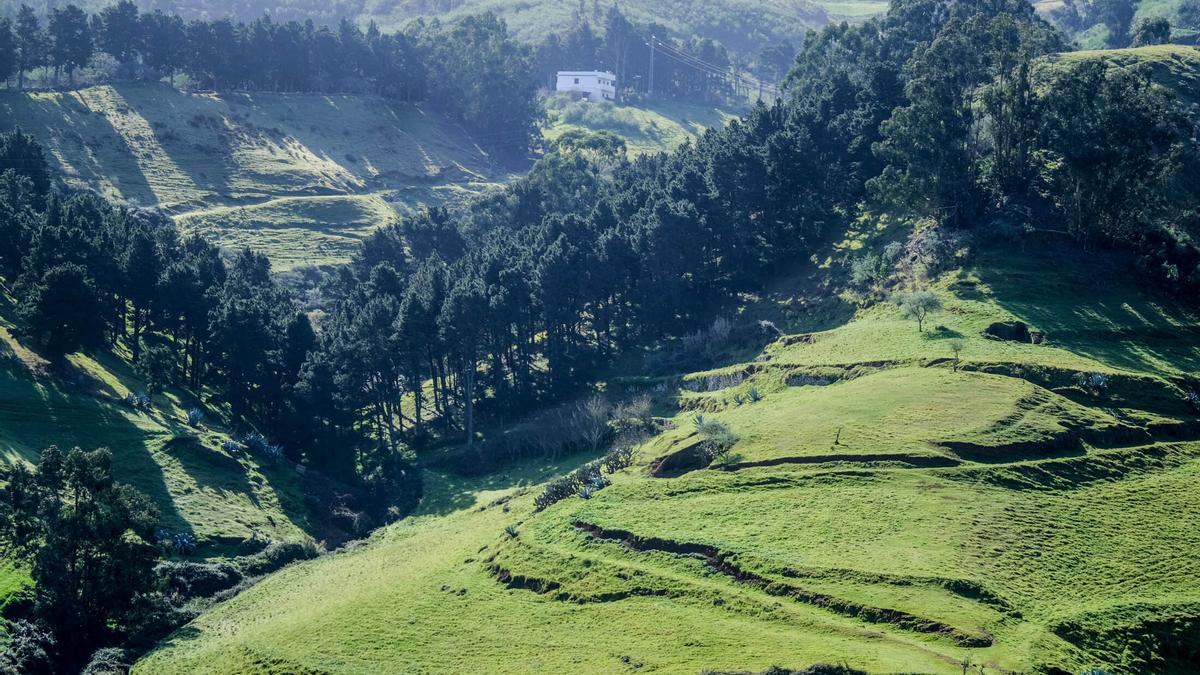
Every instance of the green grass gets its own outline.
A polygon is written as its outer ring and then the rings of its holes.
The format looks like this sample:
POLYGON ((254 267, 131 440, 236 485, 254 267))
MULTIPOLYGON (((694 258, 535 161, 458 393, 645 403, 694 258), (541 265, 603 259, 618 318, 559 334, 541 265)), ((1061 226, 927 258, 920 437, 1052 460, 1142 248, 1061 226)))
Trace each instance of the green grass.
POLYGON ((545 138, 552 141, 567 131, 577 129, 595 132, 609 131, 625 139, 630 156, 671 151, 709 129, 722 126, 732 118, 729 113, 714 107, 667 101, 646 102, 635 105, 617 105, 605 102, 571 102, 565 98, 550 97, 547 101, 548 120, 543 130, 545 138))
MULTIPOLYGON (((1043 74, 1053 73, 1059 69, 1086 61, 1097 60, 1103 61, 1111 68, 1148 68, 1158 83, 1174 91, 1184 104, 1200 104, 1200 47, 1168 44, 1115 50, 1093 49, 1074 52, 1065 52, 1048 58, 1043 66, 1043 74)), ((1139 6, 1139 13, 1148 5, 1144 3, 1139 6)), ((1084 41, 1089 44, 1095 41, 1084 41)))
POLYGON ((120 402, 128 392, 145 390, 123 360, 113 356, 72 356, 68 375, 48 373, 43 363, 13 337, 13 325, 3 317, 11 315, 11 305, 0 301, 0 467, 19 462, 35 462, 41 450, 51 445, 92 449, 105 446, 113 452, 114 477, 139 489, 153 499, 161 512, 161 526, 174 532, 187 531, 196 535, 202 555, 216 555, 254 534, 275 539, 295 540, 303 537, 307 522, 297 474, 283 466, 269 466, 247 456, 232 457, 220 447, 228 437, 219 424, 197 430, 186 425, 186 409, 197 403, 174 391, 157 396, 154 410, 134 411, 120 402))
POLYGON ((345 262, 361 236, 418 203, 457 200, 485 188, 496 176, 490 158, 458 127, 431 110, 371 96, 267 93, 190 94, 163 85, 123 84, 92 87, 68 93, 0 93, 0 119, 36 134, 53 165, 74 186, 91 188, 134 205, 162 207, 175 215, 186 230, 193 226, 227 248, 253 244, 282 268, 305 264, 345 262))
MULTIPOLYGON (((944 329, 921 334, 888 303, 862 309, 809 339, 792 336, 767 348, 768 358, 717 370, 750 374, 741 385, 714 392, 657 392, 657 404, 677 426, 641 447, 634 466, 613 476, 614 484, 587 500, 573 497, 536 514, 529 486, 560 469, 543 463, 473 483, 434 473, 423 516, 383 529, 363 548, 290 568, 195 620, 139 663, 137 672, 374 672, 385 670, 521 672, 762 670, 773 664, 796 668, 819 662, 842 662, 874 672, 960 673, 964 657, 994 672, 1042 668, 1147 670, 1142 637, 1200 615, 1200 535, 1192 525, 1200 515, 1200 447, 1195 414, 1182 404, 1180 384, 1200 371, 1197 317, 1128 286, 1129 271, 1116 260, 1051 252, 991 254, 932 283, 946 306, 930 323, 944 329), (699 410, 728 424, 741 437, 724 465, 655 479, 646 472, 653 459, 694 442, 691 418, 699 410), (1048 334, 1045 345, 1021 345, 984 339, 978 334, 990 322, 1017 318, 1048 334), (1075 372, 1109 372, 1110 390, 1097 396, 1073 384, 1075 372), (953 334, 965 342, 962 370, 954 371, 945 339, 953 334), (787 385, 796 374, 829 377, 827 385, 787 385), (820 463, 793 461, 758 467, 738 463, 819 456, 820 463), (739 406, 732 399, 754 385, 765 397, 739 406), (713 550, 742 576, 703 561, 713 550), (935 466, 892 461, 912 456, 945 459, 935 466), (602 528, 590 537, 576 523, 602 528), (644 539, 631 548, 627 532, 644 539)), ((816 312, 815 323, 828 327, 832 313, 816 312)), ((764 303, 789 294, 774 288, 764 303)))

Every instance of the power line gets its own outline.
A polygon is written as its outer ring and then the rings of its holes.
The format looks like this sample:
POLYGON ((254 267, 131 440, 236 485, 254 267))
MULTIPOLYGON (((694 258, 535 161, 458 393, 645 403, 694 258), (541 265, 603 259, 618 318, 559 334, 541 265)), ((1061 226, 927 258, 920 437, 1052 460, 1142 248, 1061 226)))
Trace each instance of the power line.
MULTIPOLYGON (((778 84, 765 82, 754 77, 737 73, 730 68, 722 67, 685 52, 651 36, 651 41, 645 43, 650 47, 652 55, 656 50, 661 50, 665 56, 681 64, 705 73, 722 77, 728 78, 749 88, 759 87, 760 92, 765 91, 776 97, 780 96, 781 90, 778 84)), ((650 74, 653 76, 653 66, 650 74)))

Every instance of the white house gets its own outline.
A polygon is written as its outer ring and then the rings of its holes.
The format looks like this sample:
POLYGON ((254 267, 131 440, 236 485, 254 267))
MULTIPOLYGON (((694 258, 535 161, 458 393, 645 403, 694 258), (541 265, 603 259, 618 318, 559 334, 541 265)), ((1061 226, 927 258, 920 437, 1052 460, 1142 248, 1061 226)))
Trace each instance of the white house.
POLYGON ((616 98, 617 79, 614 73, 602 71, 559 71, 557 77, 556 91, 577 93, 583 100, 598 101, 605 100, 614 102, 616 98))

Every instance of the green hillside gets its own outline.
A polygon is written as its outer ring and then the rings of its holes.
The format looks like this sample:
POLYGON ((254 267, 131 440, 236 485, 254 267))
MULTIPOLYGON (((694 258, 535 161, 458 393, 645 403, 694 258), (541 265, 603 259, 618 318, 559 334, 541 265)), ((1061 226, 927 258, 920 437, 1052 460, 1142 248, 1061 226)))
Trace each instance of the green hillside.
MULTIPOLYGON (((267 539, 297 540, 303 538, 308 524, 298 476, 293 469, 266 464, 247 454, 232 455, 221 446, 230 436, 217 420, 198 428, 187 425, 187 410, 198 405, 195 400, 170 391, 157 397, 155 409, 136 410, 123 403, 127 394, 144 392, 146 388, 124 360, 110 354, 95 357, 72 355, 68 375, 48 376, 45 362, 14 338, 13 309, 9 298, 0 298, 0 468, 36 460, 41 450, 51 445, 92 449, 105 446, 113 452, 116 477, 152 497, 162 514, 162 527, 171 532, 189 532, 196 537, 200 555, 222 554, 252 536, 267 539)), ((4 596, 4 583, 0 583, 0 597, 4 596)))
POLYGON ((624 138, 630 156, 671 151, 709 128, 722 126, 733 117, 729 113, 715 107, 669 101, 642 102, 637 105, 617 105, 605 102, 584 102, 551 96, 547 101, 547 119, 543 132, 545 138, 552 141, 573 128, 591 131, 608 131, 624 138))
MULTIPOLYGON (((923 334, 888 302, 866 306, 832 329, 786 335, 747 362, 685 377, 610 381, 610 392, 651 390, 669 429, 641 446, 634 466, 611 476, 614 484, 585 500, 575 496, 535 513, 533 483, 554 467, 532 466, 473 482, 438 473, 419 517, 379 531, 365 547, 288 569, 204 615, 142 661, 136 672, 504 672, 749 671, 835 662, 875 672, 961 672, 967 661, 994 672, 1164 667, 1156 636, 1186 630, 1200 610, 1200 538, 1190 521, 1200 507, 1194 485, 1200 470, 1200 421, 1184 399, 1200 374, 1199 318, 1120 283, 1130 277, 1124 263, 1052 250, 1036 255, 998 250, 934 282, 944 306, 923 334), (741 440, 714 466, 686 471, 700 438, 692 418, 699 413, 726 424, 741 440), (984 338, 989 324, 1021 320, 1046 337, 1039 345, 984 338), (686 470, 662 472, 664 456, 686 470), (957 368, 951 344, 962 340, 957 368), (1104 386, 1086 384, 1098 372, 1104 386)), ((805 314, 791 311, 786 286, 746 307, 747 315, 785 317, 803 331, 805 314)))
MULTIPOLYGON (((768 0, 761 2, 746 0, 716 1, 668 0, 620 2, 620 10, 637 23, 657 23, 682 36, 697 36, 718 40, 733 50, 751 55, 756 54, 766 42, 784 38, 799 41, 807 29, 842 20, 854 19, 886 11, 888 3, 876 0, 768 0)), ((384 26, 399 26, 414 18, 436 16, 444 20, 490 10, 504 18, 517 36, 528 41, 540 41, 550 32, 565 32, 581 18, 602 26, 604 10, 612 3, 580 3, 539 0, 517 3, 500 0, 457 0, 446 3, 431 3, 424 0, 401 0, 395 3, 373 0, 365 4, 361 17, 375 20, 384 26)))
MULTIPOLYGON (((276 270, 348 261, 365 235, 426 203, 459 203, 507 178, 465 132, 430 110, 367 96, 279 94, 190 94, 161 85, 123 84, 88 88, 69 93, 0 93, 0 118, 35 134, 68 184, 97 190, 106 196, 135 205, 168 209, 185 230, 202 233, 224 248, 250 246, 269 255, 276 270)), ((661 101, 641 107, 592 106, 578 103, 550 107, 545 134, 550 140, 570 128, 613 131, 627 140, 632 154, 670 150, 709 127, 725 123, 729 114, 711 107, 661 101)))
POLYGON ((71 185, 96 189, 106 195, 140 206, 159 206, 175 214, 183 226, 207 233, 222 246, 253 244, 271 257, 279 270, 298 265, 344 262, 364 234, 422 202, 452 201, 487 188, 497 177, 486 154, 472 143, 465 132, 430 110, 367 96, 303 94, 191 94, 161 85, 124 84, 93 87, 69 93, 0 93, 0 120, 35 133, 54 165, 71 185))
POLYGON ((1113 50, 1092 50, 1062 53, 1051 58, 1042 66, 1044 74, 1051 75, 1065 68, 1069 68, 1085 62, 1099 61, 1114 69, 1145 68, 1150 71, 1155 81, 1173 90, 1180 99, 1187 103, 1200 103, 1200 47, 1177 45, 1158 45, 1144 47, 1113 50))

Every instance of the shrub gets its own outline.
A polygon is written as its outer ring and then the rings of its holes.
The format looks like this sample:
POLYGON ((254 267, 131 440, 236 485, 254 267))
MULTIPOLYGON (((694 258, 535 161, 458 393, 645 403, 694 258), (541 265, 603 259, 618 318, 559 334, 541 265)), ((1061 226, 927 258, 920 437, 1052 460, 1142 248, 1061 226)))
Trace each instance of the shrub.
POLYGON ((124 397, 124 403, 131 408, 139 410, 149 409, 152 405, 150 397, 144 394, 137 394, 130 392, 124 397))
POLYGON ((519 533, 518 528, 514 525, 509 524, 505 528, 505 533, 509 538, 514 539, 518 537, 519 533))
POLYGON ((81 675, 126 675, 132 666, 133 656, 124 649, 116 648, 103 648, 94 653, 86 667, 81 671, 81 675))
POLYGON ((187 424, 192 427, 199 427, 205 420, 205 413, 200 408, 192 408, 187 411, 187 424))
POLYGON ((266 439, 261 433, 255 432, 250 432, 243 436, 241 443, 247 448, 254 452, 263 452, 269 444, 266 439))
POLYGON ((221 444, 222 449, 229 454, 235 456, 241 453, 244 448, 241 444, 234 440, 228 439, 221 444))
POLYGON ((242 580, 242 574, 235 566, 227 562, 209 563, 178 561, 168 561, 159 564, 155 569, 155 573, 159 580, 160 587, 170 596, 184 600, 200 597, 208 597, 234 586, 242 580))
POLYGON ((627 437, 636 437, 652 433, 654 429, 654 423, 651 410, 653 405, 650 396, 645 393, 629 401, 614 406, 609 424, 613 432, 618 438, 627 437))
POLYGON ((588 449, 598 449, 610 435, 609 419, 613 409, 610 402, 604 397, 600 395, 594 395, 583 402, 577 411, 578 426, 584 442, 588 449))
POLYGON ((727 425, 715 420, 707 419, 702 415, 697 415, 694 421, 698 432, 704 439, 699 448, 707 463, 711 463, 726 454, 736 443, 738 438, 727 425))
POLYGON ((1076 376, 1076 384, 1081 388, 1095 396, 1102 396, 1107 389, 1108 385, 1108 377, 1103 373, 1095 372, 1089 373, 1078 373, 1076 376))
POLYGON ((763 396, 759 390, 755 387, 751 387, 747 394, 748 398, 751 402, 758 402, 762 400, 763 396))
POLYGON ((53 671, 56 640, 51 632, 32 622, 24 620, 19 620, 7 624, 7 647, 0 655, 0 673, 49 673, 53 671))
POLYGON ((197 547, 197 540, 193 534, 186 532, 178 532, 174 533, 168 530, 163 529, 159 529, 156 534, 160 546, 167 554, 184 555, 188 555, 194 552, 197 547))
POLYGON ((535 498, 535 510, 540 511, 575 494, 580 487, 575 475, 570 475, 561 477, 550 482, 539 496, 535 498))
POLYGON ((880 283, 891 270, 884 266, 881 256, 874 254, 869 254, 860 258, 856 258, 851 261, 851 283, 856 287, 866 290, 880 283))
POLYGON ((600 460, 601 466, 603 470, 611 474, 632 465, 634 457, 634 445, 623 443, 616 446, 600 460))
POLYGON ((273 572, 295 561, 311 559, 317 557, 320 552, 314 541, 307 539, 299 542, 276 542, 269 545, 260 552, 242 559, 240 566, 244 574, 251 576, 256 576, 273 572))

